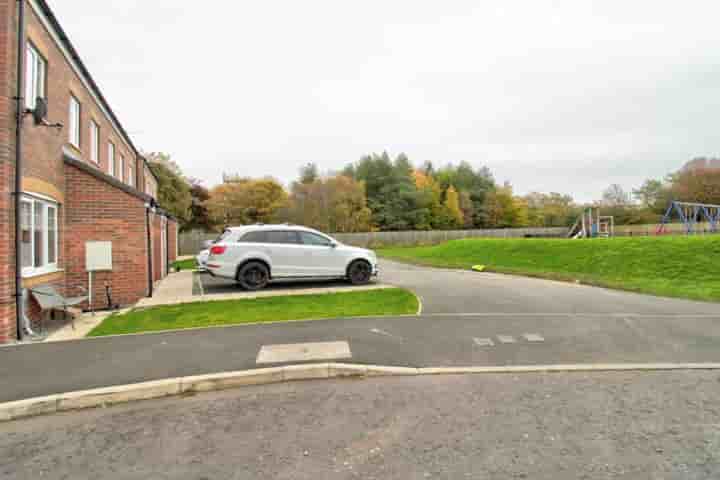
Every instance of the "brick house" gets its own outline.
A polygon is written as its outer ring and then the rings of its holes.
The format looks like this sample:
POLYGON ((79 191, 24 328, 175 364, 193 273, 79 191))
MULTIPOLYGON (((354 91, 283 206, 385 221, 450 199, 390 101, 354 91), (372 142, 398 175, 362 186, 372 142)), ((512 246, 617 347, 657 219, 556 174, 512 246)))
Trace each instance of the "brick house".
MULTIPOLYGON (((40 318, 39 306, 28 292, 39 285, 52 285, 65 296, 76 296, 89 287, 89 276, 86 267, 86 242, 111 242, 112 269, 92 273, 92 307, 98 310, 107 307, 106 287, 110 288, 113 304, 128 305, 152 293, 153 283, 165 276, 176 255, 177 222, 156 204, 157 182, 146 160, 135 146, 85 66, 46 2, 42 0, 0 0, 0 343, 22 338, 25 328, 40 318), (20 220, 16 231, 16 204, 20 220), (20 177, 15 177, 18 163, 20 177)), ((91 307, 87 301, 82 308, 91 307)))

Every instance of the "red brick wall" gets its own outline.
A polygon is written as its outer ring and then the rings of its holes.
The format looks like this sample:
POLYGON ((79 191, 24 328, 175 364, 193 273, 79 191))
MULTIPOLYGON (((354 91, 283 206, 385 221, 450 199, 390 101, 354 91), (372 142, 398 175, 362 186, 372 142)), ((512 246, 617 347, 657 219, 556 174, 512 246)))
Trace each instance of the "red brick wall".
POLYGON ((48 118, 50 122, 61 122, 66 126, 60 131, 51 128, 36 127, 29 115, 26 119, 25 140, 25 162, 24 175, 39 178, 56 185, 63 183, 63 168, 60 156, 62 146, 66 145, 75 150, 77 155, 92 165, 97 165, 91 160, 90 123, 93 119, 99 126, 99 163, 96 167, 107 173, 109 169, 108 143, 112 142, 115 146, 116 173, 121 154, 125 160, 125 168, 122 178, 128 184, 129 170, 128 165, 131 160, 137 164, 137 159, 130 146, 113 126, 84 84, 46 30, 29 4, 26 8, 27 36, 39 52, 46 58, 48 66, 47 77, 48 118), (80 147, 69 146, 69 103, 72 95, 81 103, 80 126, 80 147))
MULTIPOLYGON (((58 224, 59 246, 58 264, 66 273, 58 273, 49 278, 35 278, 33 284, 52 283, 67 295, 77 294, 77 285, 87 286, 84 245, 87 240, 113 240, 115 270, 111 273, 96 274, 94 283, 95 306, 105 306, 105 281, 112 284, 114 301, 123 304, 133 302, 147 293, 148 275, 145 215, 143 201, 77 168, 64 164, 62 152, 64 147, 73 149, 75 156, 104 172, 108 172, 108 142, 115 144, 115 160, 124 157, 123 181, 128 184, 129 164, 134 162, 137 179, 136 188, 143 189, 144 162, 125 139, 68 61, 45 27, 29 2, 25 0, 26 10, 26 37, 47 61, 47 79, 48 121, 64 123, 65 128, 59 130, 35 125, 31 117, 26 115, 23 131, 23 180, 26 190, 52 197, 60 203, 58 224), (77 148, 69 145, 69 105, 71 94, 81 102, 80 144, 77 148), (90 123, 93 119, 100 127, 98 164, 91 162, 90 123)), ((0 0, 0 343, 14 339, 16 320, 14 301, 14 204, 11 194, 13 190, 15 148, 14 135, 17 62, 15 56, 17 44, 16 0, 0 0)), ((31 303, 31 316, 36 317, 35 306, 31 303)))
POLYGON ((0 0, 0 344, 16 339, 15 282, 14 284, 15 271, 14 264, 15 260, 12 243, 14 238, 14 204, 12 195, 14 178, 14 164, 15 150, 13 141, 15 133, 14 123, 15 107, 13 98, 16 94, 16 85, 13 66, 15 62, 14 40, 15 32, 15 0, 0 0))
POLYGON ((153 280, 157 281, 162 278, 161 241, 161 217, 154 213, 151 217, 152 247, 153 280))
POLYGON ((168 238, 169 260, 171 265, 177 258, 178 225, 176 221, 168 219, 168 238))
POLYGON ((105 285, 110 284, 113 302, 122 305, 128 305, 147 295, 148 289, 146 215, 143 201, 71 165, 66 165, 66 198, 65 233, 66 283, 68 290, 80 285, 88 288, 88 277, 85 267, 85 241, 112 241, 113 270, 109 272, 94 272, 93 277, 93 307, 100 308, 107 306, 105 285))

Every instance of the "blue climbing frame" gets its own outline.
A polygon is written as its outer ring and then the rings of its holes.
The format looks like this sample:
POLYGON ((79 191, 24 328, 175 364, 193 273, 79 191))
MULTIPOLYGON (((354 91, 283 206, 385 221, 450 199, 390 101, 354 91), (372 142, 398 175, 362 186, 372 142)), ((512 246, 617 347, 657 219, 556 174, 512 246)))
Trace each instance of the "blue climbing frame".
POLYGON ((666 232, 665 226, 672 220, 673 213, 677 213, 678 216, 683 223, 687 234, 701 233, 698 229, 698 224, 705 222, 709 224, 711 232, 717 233, 720 225, 720 205, 672 201, 667 210, 658 228, 657 233, 661 234, 666 232))

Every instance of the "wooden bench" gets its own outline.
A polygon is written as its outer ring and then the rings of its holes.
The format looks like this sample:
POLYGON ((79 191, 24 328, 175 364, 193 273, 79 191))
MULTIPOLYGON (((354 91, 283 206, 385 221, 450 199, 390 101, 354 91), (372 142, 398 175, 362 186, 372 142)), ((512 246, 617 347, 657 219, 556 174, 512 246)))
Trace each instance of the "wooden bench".
POLYGON ((38 303, 42 311, 53 311, 58 310, 63 311, 64 315, 70 314, 72 321, 72 328, 75 329, 75 317, 77 313, 77 309, 70 308, 80 304, 87 300, 89 296, 67 297, 63 297, 52 285, 44 285, 28 289, 38 303))

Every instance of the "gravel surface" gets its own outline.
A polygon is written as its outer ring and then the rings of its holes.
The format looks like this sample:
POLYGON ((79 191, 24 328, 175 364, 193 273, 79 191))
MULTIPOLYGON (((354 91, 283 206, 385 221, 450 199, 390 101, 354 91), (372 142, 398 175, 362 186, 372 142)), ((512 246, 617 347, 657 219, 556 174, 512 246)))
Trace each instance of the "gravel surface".
POLYGON ((59 478, 326 479, 525 478, 534 479, 695 479, 720 478, 720 372, 684 372, 649 373, 541 374, 413 377, 299 382, 150 401, 0 424, 0 478, 59 478))

